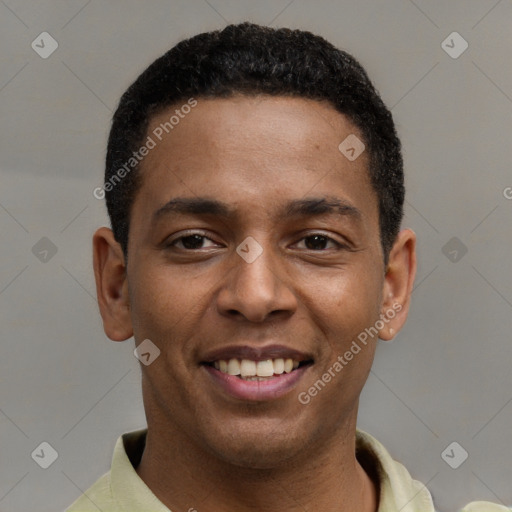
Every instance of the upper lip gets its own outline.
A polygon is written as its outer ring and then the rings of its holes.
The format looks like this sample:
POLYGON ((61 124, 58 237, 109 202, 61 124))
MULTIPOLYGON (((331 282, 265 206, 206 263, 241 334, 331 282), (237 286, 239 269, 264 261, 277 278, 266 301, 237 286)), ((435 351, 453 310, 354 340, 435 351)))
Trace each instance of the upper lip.
POLYGON ((212 363, 219 360, 240 359, 244 359, 258 361, 281 358, 285 359, 289 358, 300 362, 314 359, 312 356, 289 347, 274 344, 264 346, 236 345, 223 347, 208 352, 202 360, 203 363, 212 363))

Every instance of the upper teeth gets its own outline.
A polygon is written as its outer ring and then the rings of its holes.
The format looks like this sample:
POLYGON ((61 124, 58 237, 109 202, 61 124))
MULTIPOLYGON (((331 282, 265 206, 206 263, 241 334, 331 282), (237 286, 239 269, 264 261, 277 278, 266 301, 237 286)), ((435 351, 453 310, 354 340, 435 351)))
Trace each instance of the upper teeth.
POLYGON ((245 359, 240 360, 236 359, 214 361, 214 367, 224 373, 231 375, 245 377, 250 377, 254 376, 261 377, 270 377, 276 374, 289 373, 299 366, 299 362, 289 358, 285 359, 281 358, 256 361, 245 359))

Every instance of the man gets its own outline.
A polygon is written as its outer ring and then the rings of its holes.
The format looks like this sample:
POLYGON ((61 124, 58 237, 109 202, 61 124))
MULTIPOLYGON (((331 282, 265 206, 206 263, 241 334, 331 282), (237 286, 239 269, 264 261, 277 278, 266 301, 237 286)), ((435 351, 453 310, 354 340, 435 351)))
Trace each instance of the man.
POLYGON ((98 298, 106 335, 117 342, 134 336, 142 370, 142 386, 148 429, 122 435, 116 444, 111 470, 69 508, 69 512, 101 511, 284 511, 433 512, 431 494, 370 435, 356 429, 359 396, 370 371, 378 338, 392 340, 406 320, 416 268, 414 232, 400 229, 404 192, 401 153, 392 118, 360 65, 350 56, 308 32, 272 29, 246 23, 184 40, 152 64, 125 93, 115 114, 108 145, 104 187, 94 193, 105 196, 113 230, 101 227, 94 235, 94 264, 98 298))

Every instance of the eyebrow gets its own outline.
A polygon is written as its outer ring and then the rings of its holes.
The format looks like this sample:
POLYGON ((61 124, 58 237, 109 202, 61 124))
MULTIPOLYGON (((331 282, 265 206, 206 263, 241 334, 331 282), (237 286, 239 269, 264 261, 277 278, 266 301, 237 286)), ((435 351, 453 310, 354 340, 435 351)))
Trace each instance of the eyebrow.
MULTIPOLYGON (((330 215, 335 214, 352 218, 355 220, 361 220, 362 214, 360 210, 346 201, 335 197, 313 197, 303 199, 293 200, 286 204, 280 216, 285 218, 292 217, 330 215)), ((212 215, 224 218, 234 217, 236 213, 236 209, 220 201, 203 197, 178 197, 171 200, 157 210, 153 216, 153 223, 157 222, 162 216, 171 213, 195 215, 212 215)))
POLYGON ((312 216, 330 214, 337 214, 343 216, 347 216, 359 220, 362 218, 362 214, 360 210, 346 201, 333 197, 322 197, 318 198, 308 198, 292 201, 286 205, 285 216, 289 217, 298 216, 312 216))

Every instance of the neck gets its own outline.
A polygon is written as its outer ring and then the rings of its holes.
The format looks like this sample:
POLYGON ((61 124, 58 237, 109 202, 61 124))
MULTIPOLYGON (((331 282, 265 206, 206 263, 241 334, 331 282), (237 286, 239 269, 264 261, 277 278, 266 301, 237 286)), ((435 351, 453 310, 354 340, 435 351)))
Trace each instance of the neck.
POLYGON ((377 486, 366 473, 355 457, 355 421, 352 426, 339 433, 339 437, 330 443, 313 447, 301 455, 285 462, 281 466, 268 469, 257 469, 237 466, 223 460, 200 448, 188 437, 166 425, 159 428, 158 424, 149 425, 146 446, 137 473, 162 503, 172 510, 211 512, 234 510, 241 512, 269 512, 278 509, 289 512, 309 510, 342 510, 346 512, 377 512, 378 494, 377 486))

